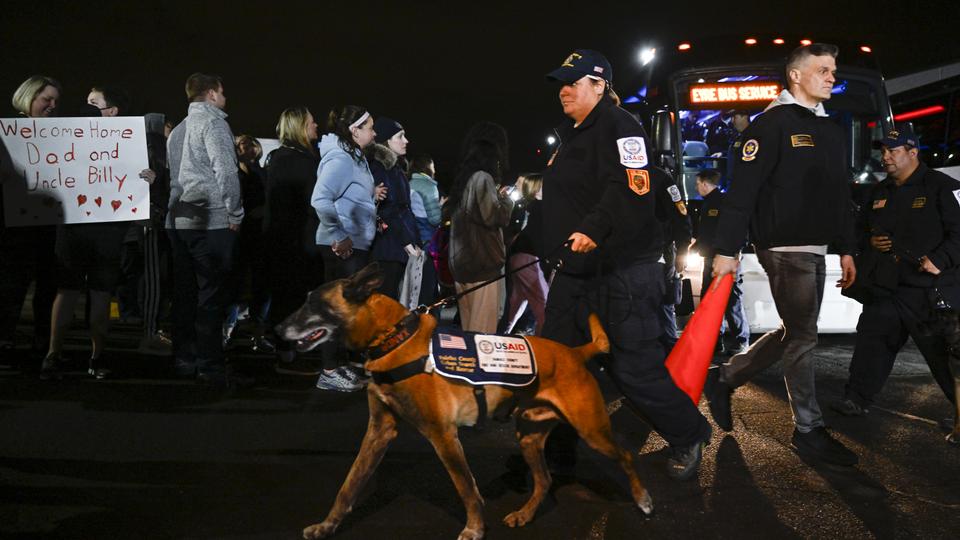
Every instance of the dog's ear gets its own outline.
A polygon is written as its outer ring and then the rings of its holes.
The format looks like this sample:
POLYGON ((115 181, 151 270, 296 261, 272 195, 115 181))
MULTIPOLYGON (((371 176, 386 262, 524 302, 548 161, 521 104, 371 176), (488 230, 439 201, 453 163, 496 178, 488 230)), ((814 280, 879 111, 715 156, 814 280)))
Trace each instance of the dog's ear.
POLYGON ((362 303, 366 301, 372 293, 376 291, 382 284, 384 280, 384 274, 377 263, 373 262, 349 277, 343 288, 343 295, 346 300, 355 303, 362 303))

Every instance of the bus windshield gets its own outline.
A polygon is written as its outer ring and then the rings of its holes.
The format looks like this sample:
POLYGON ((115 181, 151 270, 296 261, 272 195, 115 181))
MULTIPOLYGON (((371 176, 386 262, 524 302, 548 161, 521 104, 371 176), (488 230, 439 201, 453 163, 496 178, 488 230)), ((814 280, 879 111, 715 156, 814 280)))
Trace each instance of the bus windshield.
MULTIPOLYGON (((682 182, 688 199, 699 199, 695 186, 696 175, 702 169, 715 169, 722 174, 721 187, 727 188, 734 179, 732 153, 739 151, 740 134, 777 96, 784 87, 777 67, 759 68, 755 66, 748 70, 684 70, 671 78, 675 110, 679 112, 679 159, 681 163, 682 182)), ((881 139, 889 110, 879 74, 852 70, 845 73, 841 67, 831 98, 823 104, 831 119, 842 127, 847 148, 847 165, 851 183, 872 185, 886 176, 879 162, 879 150, 874 149, 872 141, 881 139)))

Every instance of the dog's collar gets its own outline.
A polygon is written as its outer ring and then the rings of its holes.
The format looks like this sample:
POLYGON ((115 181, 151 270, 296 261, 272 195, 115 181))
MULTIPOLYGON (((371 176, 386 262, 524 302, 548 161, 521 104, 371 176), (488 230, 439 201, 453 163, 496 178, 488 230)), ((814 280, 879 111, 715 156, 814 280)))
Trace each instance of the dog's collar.
POLYGON ((369 346, 362 354, 367 359, 374 360, 386 355, 400 346, 408 339, 413 336, 419 327, 420 315, 418 312, 414 311, 399 321, 390 332, 383 337, 376 345, 369 346))

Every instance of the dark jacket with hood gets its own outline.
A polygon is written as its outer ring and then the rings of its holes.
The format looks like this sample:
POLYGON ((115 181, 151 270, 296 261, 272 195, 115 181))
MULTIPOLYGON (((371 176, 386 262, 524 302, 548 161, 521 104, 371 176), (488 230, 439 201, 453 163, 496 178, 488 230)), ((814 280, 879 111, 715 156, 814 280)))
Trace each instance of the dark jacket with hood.
POLYGON ((408 257, 404 247, 409 244, 416 246, 420 245, 416 222, 411 208, 410 187, 405 172, 399 162, 399 156, 385 145, 374 143, 368 151, 369 166, 376 185, 383 184, 387 187, 386 198, 379 202, 376 213, 382 223, 374 239, 371 254, 371 260, 379 261, 406 262, 408 257))

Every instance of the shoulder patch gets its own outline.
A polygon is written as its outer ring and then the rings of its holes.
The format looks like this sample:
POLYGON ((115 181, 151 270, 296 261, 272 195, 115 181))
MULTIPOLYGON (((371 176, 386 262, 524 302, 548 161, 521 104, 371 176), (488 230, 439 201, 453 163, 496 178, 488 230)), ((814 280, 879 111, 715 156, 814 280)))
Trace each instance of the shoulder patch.
POLYGON ((671 184, 667 189, 667 190, 670 195, 672 202, 676 203, 681 201, 682 197, 680 191, 676 185, 671 184))
POLYGON ((742 148, 742 161, 747 162, 754 160, 757 155, 759 151, 759 142, 755 139, 748 139, 744 144, 742 148))
POLYGON ((648 170, 638 169, 629 169, 625 172, 627 173, 628 184, 631 190, 638 195, 642 196, 648 193, 650 189, 650 179, 648 170))
POLYGON ((648 161, 644 139, 639 136, 621 138, 616 141, 618 151, 621 165, 630 168, 641 168, 647 165, 648 161))

